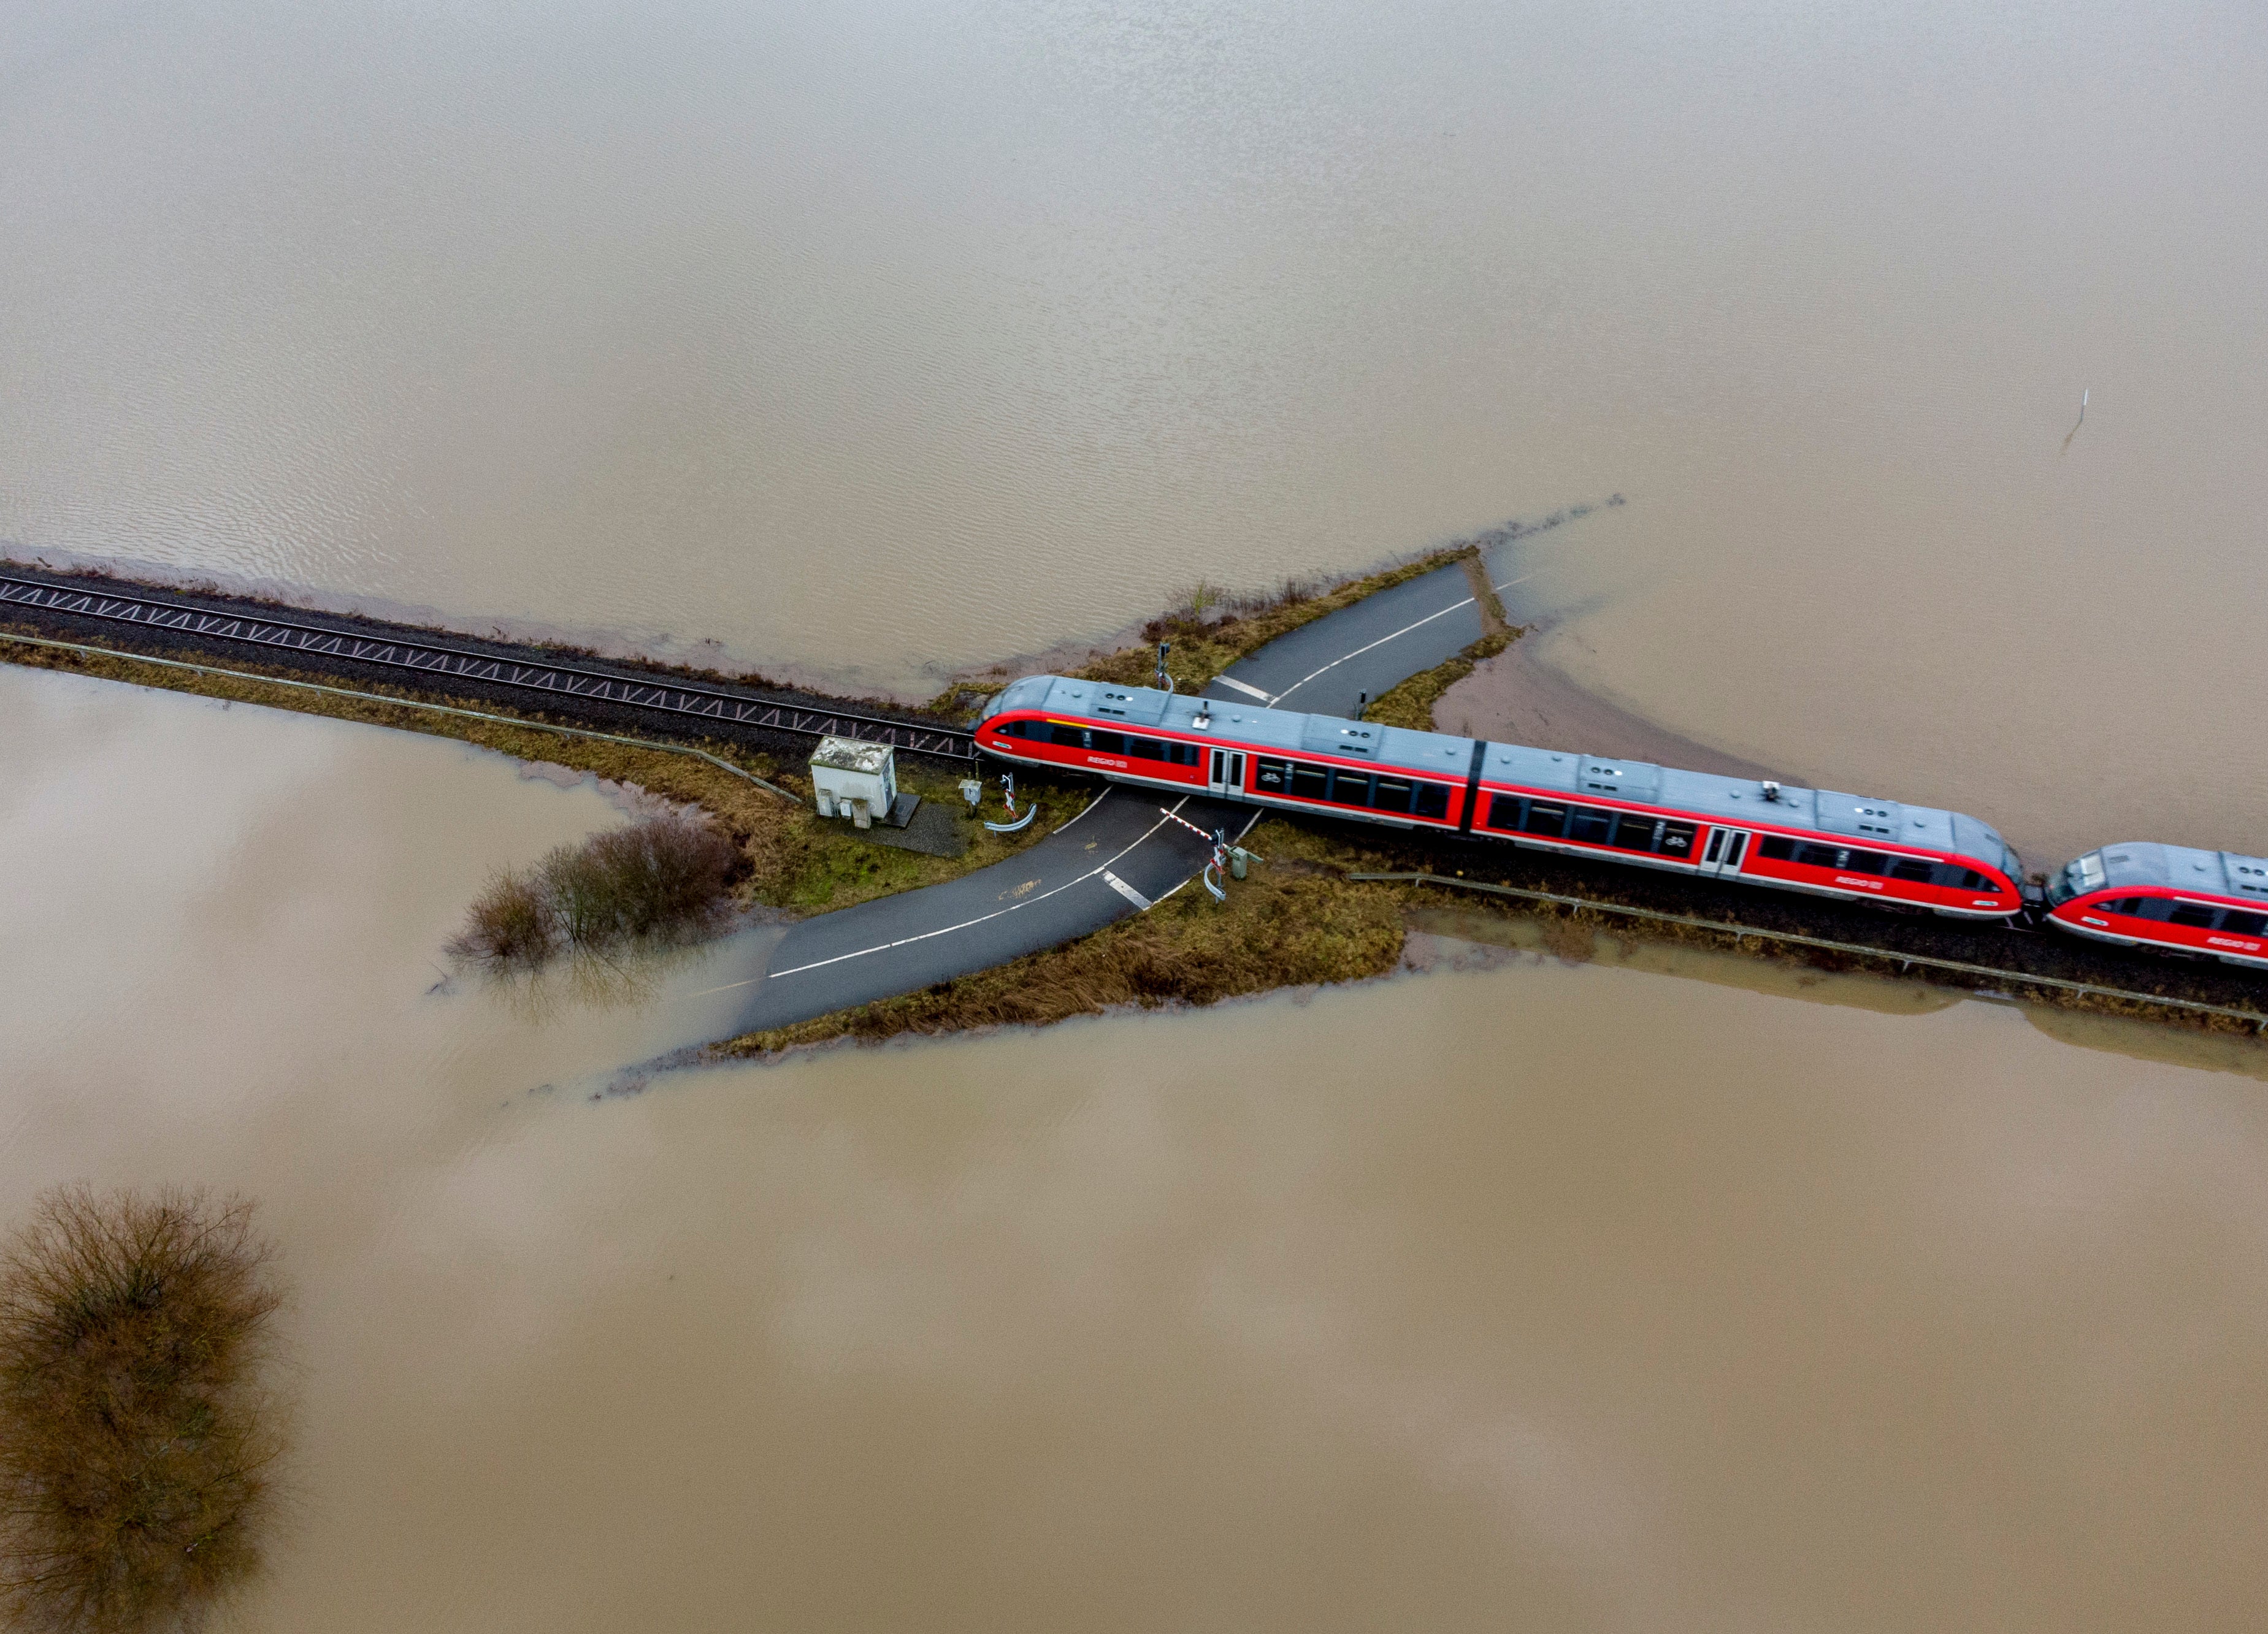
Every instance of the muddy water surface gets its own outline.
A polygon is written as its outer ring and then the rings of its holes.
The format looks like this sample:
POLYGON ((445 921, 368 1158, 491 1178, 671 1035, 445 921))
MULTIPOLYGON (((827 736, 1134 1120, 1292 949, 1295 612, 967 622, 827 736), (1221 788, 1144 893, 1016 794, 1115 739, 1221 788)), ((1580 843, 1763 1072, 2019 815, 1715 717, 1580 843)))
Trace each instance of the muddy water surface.
MULTIPOLYGON (((1975 809, 2048 858, 2126 834, 2268 850, 2268 788, 2248 734, 2264 684, 2259 546, 2268 43, 2246 6, 1668 7, 984 4, 269 7, 0 7, 0 544, 771 666, 917 691, 943 668, 1114 629, 1182 586, 1344 566, 1618 490, 1630 498, 1513 553, 1526 658, 1710 749, 1794 779, 1975 809)), ((0 1203, 64 1178, 241 1187, 287 1245, 306 1408, 298 1522, 242 1621, 250 1629, 1499 1627, 1602 1628, 2252 1627, 2264 1598, 2264 1124, 2257 1053, 1864 983, 1786 982, 1719 961, 1498 950, 1357 991, 686 1077, 608 1097, 618 1067, 715 1030, 698 995, 743 968, 733 946, 653 972, 620 1005, 437 987, 438 946, 487 871, 622 818, 604 799, 451 745, 0 670, 0 1203)))
POLYGON ((1543 6, 1454 0, 1416 15, 1344 0, 1094 7, 1024 0, 938 9, 880 0, 818 9, 674 0, 637 8, 341 4, 307 12, 209 0, 184 6, 13 7, 0 24, 0 541, 289 584, 298 593, 547 625, 918 690, 939 666, 1034 650, 1148 614, 1173 587, 1345 565, 1619 489, 1631 504, 1563 535, 1529 602, 1564 622, 1546 656, 1690 737, 1798 780, 1977 809, 2052 853, 2132 835, 2268 850, 2268 778, 2239 745, 2267 679, 2258 518, 2268 510, 2268 336, 2257 292, 2268 234, 2256 155, 2268 149, 2268 46, 2248 4, 1543 6))
POLYGON ((734 955, 672 974, 644 1005, 531 1012, 473 990, 433 992, 435 948, 486 869, 622 818, 590 787, 563 791, 454 744, 0 670, 0 875, 11 883, 0 982, 0 1198, 59 1180, 202 1181, 256 1194, 286 1249, 304 1426, 293 1526, 238 1624, 250 1630, 1500 1628, 1508 1614, 1554 1629, 2249 1626, 2268 1586, 2268 1522, 2255 1497, 2268 1421, 2257 1383, 2268 1342, 2268 1115, 2255 1079, 2057 1043, 2009 1010, 1832 983, 1813 1005, 1761 983, 1476 948, 1420 975, 1314 997, 682 1076, 593 1101, 591 1078, 702 1019, 673 997, 711 983, 734 955))

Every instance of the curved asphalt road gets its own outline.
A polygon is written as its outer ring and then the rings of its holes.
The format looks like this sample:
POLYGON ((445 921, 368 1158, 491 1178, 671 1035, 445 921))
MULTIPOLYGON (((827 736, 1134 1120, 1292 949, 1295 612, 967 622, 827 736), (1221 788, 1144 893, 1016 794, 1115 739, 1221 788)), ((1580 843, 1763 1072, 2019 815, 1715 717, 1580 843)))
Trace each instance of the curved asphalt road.
MULTIPOLYGON (((1112 785, 1065 826, 1017 857, 960 879, 801 921, 772 946, 760 973, 710 992, 747 991, 733 1032, 765 1030, 915 990, 1077 938, 1137 912, 1191 880, 1209 856, 1208 840, 1167 815, 1169 810, 1207 835, 1219 828, 1237 838, 1262 814, 1254 806, 1112 785)), ((1353 717, 1360 692, 1375 698, 1412 675, 1442 663, 1480 637, 1484 626, 1465 569, 1454 563, 1381 592, 1301 627, 1245 658, 1204 690, 1219 700, 1266 701, 1285 708, 1353 717)))
POLYGON ((1454 563, 1387 589, 1292 630, 1233 665, 1204 688, 1204 695, 1219 700, 1263 703, 1285 709, 1355 718, 1364 693, 1373 701, 1402 681, 1447 661, 1484 635, 1483 619, 1464 566, 1454 563))
POLYGON ((1068 823, 1016 857, 954 880, 880 899, 799 923, 771 947, 762 972, 738 984, 749 992, 733 1030, 737 1033, 771 1028, 917 990, 1073 939, 1143 909, 1192 879, 1206 863, 1214 828, 1239 836, 1258 813, 1250 806, 1112 785, 1068 823))

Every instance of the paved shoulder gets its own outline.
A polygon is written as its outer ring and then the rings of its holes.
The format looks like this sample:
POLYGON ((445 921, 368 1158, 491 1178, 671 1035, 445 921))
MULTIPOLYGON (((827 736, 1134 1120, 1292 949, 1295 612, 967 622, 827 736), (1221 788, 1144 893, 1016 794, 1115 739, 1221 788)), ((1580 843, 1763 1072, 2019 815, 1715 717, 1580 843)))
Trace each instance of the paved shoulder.
POLYGON ((1484 627, 1463 566, 1454 563, 1380 592, 1290 632, 1233 665, 1204 689, 1205 696, 1226 701, 1265 702, 1279 708, 1354 718, 1362 693, 1374 700, 1406 679, 1445 662, 1481 637, 1484 627))
POLYGON ((1210 845, 1196 830, 1241 832, 1254 814, 1249 807, 1114 786, 1068 824, 1017 857, 958 879, 798 923, 771 950, 764 971, 747 981, 748 1001, 734 1028, 738 1033, 773 1027, 914 990, 1076 938, 1140 910, 1193 876, 1206 861, 1210 845))

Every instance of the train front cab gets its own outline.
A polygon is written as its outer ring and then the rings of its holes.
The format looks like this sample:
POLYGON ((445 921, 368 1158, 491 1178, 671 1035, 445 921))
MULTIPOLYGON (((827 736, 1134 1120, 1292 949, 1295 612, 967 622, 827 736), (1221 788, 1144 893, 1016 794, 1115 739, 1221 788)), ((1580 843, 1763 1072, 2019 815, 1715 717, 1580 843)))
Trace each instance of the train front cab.
POLYGON ((2048 887, 2049 923, 2066 932, 2096 941, 2213 960, 2244 968, 2268 970, 2268 860, 2146 843, 2123 843, 2075 858, 2052 879, 2048 887))

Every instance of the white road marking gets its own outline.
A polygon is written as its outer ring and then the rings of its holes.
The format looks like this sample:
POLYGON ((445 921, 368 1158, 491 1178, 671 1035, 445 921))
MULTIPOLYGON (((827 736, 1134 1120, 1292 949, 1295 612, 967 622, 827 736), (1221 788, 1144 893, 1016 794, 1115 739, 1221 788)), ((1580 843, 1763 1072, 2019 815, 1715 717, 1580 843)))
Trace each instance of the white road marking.
POLYGON ((1227 686, 1259 700, 1264 704, 1270 704, 1274 702, 1272 696, 1263 690, 1230 676, 1224 674, 1214 678, 1219 684, 1227 686))
MULTIPOLYGON (((1134 841, 1094 868, 1045 893, 961 923, 786 969, 768 973, 766 979, 778 979, 883 951, 887 951, 972 927, 1043 902, 1081 883, 1108 872, 1109 865, 1125 857, 1164 827, 1173 813, 1168 813, 1134 841)), ((1189 797, 1176 804, 1176 810, 1189 797)))
POLYGON ((1276 696, 1275 703, 1279 707, 1283 700, 1306 684, 1341 664, 1434 621, 1473 604, 1475 598, 1469 596, 1454 604, 1342 656, 1301 679, 1276 696))
POLYGON ((1075 815, 1054 832, 1060 834, 1074 824, 1098 806, 1108 797, 1112 790, 1107 785, 1075 815))
POLYGON ((1152 905, 1152 902, 1107 868, 1102 871, 1102 877, 1110 887, 1142 911, 1147 911, 1152 905))

